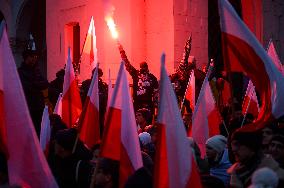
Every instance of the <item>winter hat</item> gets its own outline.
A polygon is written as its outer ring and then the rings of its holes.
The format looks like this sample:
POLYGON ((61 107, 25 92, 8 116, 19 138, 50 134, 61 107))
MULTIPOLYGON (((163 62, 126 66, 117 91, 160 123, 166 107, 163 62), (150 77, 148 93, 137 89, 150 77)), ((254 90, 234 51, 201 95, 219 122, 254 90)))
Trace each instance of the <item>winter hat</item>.
POLYGON ((139 134, 139 139, 144 147, 146 145, 150 143, 151 143, 151 135, 150 134, 146 132, 143 132, 139 134))
POLYGON ((216 135, 210 138, 206 141, 206 145, 210 147, 219 153, 223 152, 226 147, 227 142, 227 138, 222 135, 216 135))
POLYGON ((269 168, 265 167, 257 170, 253 173, 252 180, 252 184, 248 187, 251 188, 275 188, 279 185, 278 184, 279 179, 276 173, 272 170, 269 168))
MULTIPOLYGON (((238 129, 232 134, 231 141, 236 141, 241 145, 243 145, 253 150, 254 151, 258 151, 261 147, 261 143, 262 137, 261 132, 256 130, 254 131, 249 130, 252 128, 246 128, 246 126, 243 127, 238 129)), ((248 125, 247 127, 249 127, 248 125)))

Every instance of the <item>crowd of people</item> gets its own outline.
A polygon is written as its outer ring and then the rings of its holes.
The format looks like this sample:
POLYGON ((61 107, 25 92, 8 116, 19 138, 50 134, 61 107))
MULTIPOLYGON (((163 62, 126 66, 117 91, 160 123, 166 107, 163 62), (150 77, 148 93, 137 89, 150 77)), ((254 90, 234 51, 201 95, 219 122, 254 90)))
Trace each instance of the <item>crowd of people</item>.
MULTIPOLYGON (((255 117, 248 113, 243 124, 244 117, 241 107, 241 101, 229 100, 235 102, 223 102, 227 96, 220 95, 224 90, 224 82, 228 82, 225 76, 220 76, 215 79, 216 100, 224 123, 220 124, 220 134, 209 138, 206 142, 206 156, 202 157, 198 146, 192 138, 188 137, 188 146, 192 149, 203 187, 211 188, 233 187, 237 188, 248 187, 254 188, 259 187, 266 187, 275 188, 284 186, 284 118, 277 119, 265 126, 262 130, 254 131, 246 131, 246 124, 251 123, 255 117)), ((77 132, 76 127, 67 129, 66 125, 58 114, 50 114, 51 135, 49 149, 46 157, 53 174, 59 186, 63 188, 82 187, 92 187, 105 188, 118 187, 119 177, 119 161, 99 157, 100 143, 89 149, 79 140, 74 152, 74 145, 77 139, 77 132)), ((119 45, 119 51, 126 67, 133 80, 133 101, 137 126, 137 136, 139 137, 143 167, 130 176, 125 184, 125 188, 136 187, 153 187, 153 173, 155 166, 155 157, 157 142, 157 126, 155 122, 156 109, 158 104, 158 92, 159 84, 157 79, 149 70, 147 61, 140 63, 140 70, 136 69, 129 61, 123 48, 119 45)), ((58 97, 63 90, 64 74, 64 69, 59 70, 56 75, 56 79, 49 83, 40 73, 37 62, 38 52, 31 50, 26 50, 23 55, 24 61, 18 70, 29 109, 37 134, 40 134, 41 118, 45 103, 52 109, 55 105, 58 97)), ((196 68, 196 59, 190 55, 191 41, 191 36, 186 43, 183 57, 175 73, 170 76, 179 103, 184 103, 186 110, 182 112, 185 129, 191 129, 191 118, 192 110, 188 102, 183 100, 191 70, 196 74, 196 97, 198 95, 206 73, 196 68)), ((108 94, 108 85, 101 79, 103 72, 99 69, 100 126, 103 130, 108 94)), ((4 155, 0 154, 0 186, 8 183, 8 173, 7 162, 4 155)), ((83 105, 90 86, 91 78, 82 82, 80 90, 83 105)))

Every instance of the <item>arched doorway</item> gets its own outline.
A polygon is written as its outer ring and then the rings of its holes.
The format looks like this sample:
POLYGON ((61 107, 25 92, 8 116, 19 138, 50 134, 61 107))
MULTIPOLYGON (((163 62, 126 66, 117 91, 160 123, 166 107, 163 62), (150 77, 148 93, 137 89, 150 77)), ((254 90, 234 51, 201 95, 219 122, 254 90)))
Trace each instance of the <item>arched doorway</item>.
POLYGON ((16 40, 18 44, 18 48, 15 53, 16 62, 21 62, 21 55, 23 51, 27 46, 29 39, 31 33, 33 37, 37 48, 40 53, 40 60, 39 62, 42 73, 46 76, 47 65, 46 64, 46 25, 45 27, 46 21, 46 15, 45 17, 46 8, 45 6, 46 0, 25 0, 22 4, 17 17, 16 24, 17 22, 16 36, 16 40))

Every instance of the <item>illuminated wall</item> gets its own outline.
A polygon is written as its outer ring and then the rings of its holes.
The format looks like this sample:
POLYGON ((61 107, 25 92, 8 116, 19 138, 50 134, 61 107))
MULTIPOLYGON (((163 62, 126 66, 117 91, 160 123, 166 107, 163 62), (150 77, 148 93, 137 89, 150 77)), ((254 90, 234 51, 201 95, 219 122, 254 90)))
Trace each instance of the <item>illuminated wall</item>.
MULTIPOLYGON (((194 38, 193 42, 192 53, 196 56, 197 60, 203 64, 207 62, 207 1, 189 1, 185 0, 181 1, 175 0, 113 0, 109 3, 115 7, 114 18, 118 28, 120 36, 120 41, 126 51, 129 59, 136 68, 139 68, 139 62, 146 60, 149 64, 149 68, 159 79, 160 59, 161 52, 166 52, 166 67, 171 74, 181 58, 184 44, 191 32, 194 38)), ((46 4, 47 34, 47 43, 48 79, 52 80, 59 69, 64 67, 66 46, 64 43, 64 24, 71 22, 79 22, 80 28, 80 43, 82 48, 91 16, 94 16, 94 20, 96 29, 98 56, 99 61, 104 73, 104 78, 107 78, 108 69, 111 68, 112 79, 115 79, 118 69, 120 61, 120 57, 115 42, 111 37, 104 20, 104 11, 106 7, 105 1, 98 1, 68 0, 64 1, 50 0, 46 4)), ((81 65, 80 81, 90 77, 90 68, 86 65, 81 65)))

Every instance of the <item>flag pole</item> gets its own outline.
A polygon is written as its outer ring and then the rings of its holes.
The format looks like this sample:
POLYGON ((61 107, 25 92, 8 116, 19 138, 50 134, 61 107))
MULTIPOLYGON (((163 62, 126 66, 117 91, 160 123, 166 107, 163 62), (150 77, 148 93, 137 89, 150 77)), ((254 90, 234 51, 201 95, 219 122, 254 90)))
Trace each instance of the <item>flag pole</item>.
POLYGON ((225 123, 224 119, 222 119, 222 123, 225 129, 228 136, 229 136, 229 132, 225 123))

